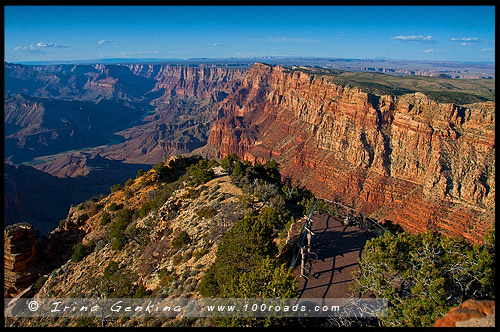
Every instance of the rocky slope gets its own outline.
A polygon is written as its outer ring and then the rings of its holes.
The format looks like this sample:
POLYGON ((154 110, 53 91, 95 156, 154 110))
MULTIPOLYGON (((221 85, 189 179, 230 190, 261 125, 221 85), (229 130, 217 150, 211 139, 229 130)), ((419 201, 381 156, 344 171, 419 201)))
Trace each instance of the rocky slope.
MULTIPOLYGON (((186 171, 186 167, 196 162, 199 158, 180 158, 172 157, 165 164, 168 180, 159 180, 159 173, 153 170, 136 179, 127 187, 97 201, 87 201, 80 206, 71 208, 66 218, 44 243, 43 253, 48 261, 54 262, 39 282, 41 287, 36 293, 35 298, 57 297, 62 298, 76 297, 89 298, 97 294, 113 297, 131 297, 140 291, 142 295, 157 298, 199 297, 197 285, 204 273, 215 259, 218 244, 223 236, 235 222, 244 216, 248 211, 240 202, 241 190, 233 184, 227 174, 218 173, 214 179, 198 186, 179 185, 160 207, 142 215, 135 215, 123 232, 127 239, 119 249, 115 248, 110 234, 118 222, 122 211, 129 209, 138 213, 145 202, 149 201, 186 171), (84 246, 92 244, 92 251, 78 261, 68 260, 73 252, 72 245, 80 242, 84 246), (175 246, 175 241, 183 231, 187 234, 189 240, 175 246), (110 276, 108 267, 111 261, 117 264, 118 274, 110 276), (103 222, 103 214, 109 215, 109 221, 103 222)), ((52 319, 42 318, 38 319, 20 318, 7 321, 10 326, 77 326, 85 322, 86 326, 100 325, 100 320, 90 321, 68 318, 52 319)), ((130 319, 127 323, 109 320, 106 326, 171 326, 176 320, 146 318, 130 319)))
POLYGON ((246 72, 246 70, 222 68, 201 65, 197 66, 138 64, 122 65, 116 64, 28 66, 4 63, 5 93, 10 95, 22 93, 36 97, 72 100, 83 100, 96 102, 102 99, 110 100, 115 99, 127 100, 131 102, 148 102, 162 96, 178 96, 220 99, 238 84, 246 72))
POLYGON ((24 162, 57 177, 76 178, 63 180, 53 178, 24 166, 20 169, 8 168, 6 181, 5 214, 6 224, 28 221, 44 233, 50 232, 67 213, 70 204, 80 202, 100 193, 108 194, 110 185, 123 182, 134 176, 139 168, 146 170, 156 163, 165 160, 170 156, 187 153, 206 144, 211 123, 215 120, 216 112, 212 105, 239 86, 245 70, 210 67, 188 67, 164 65, 88 65, 28 66, 4 63, 5 99, 4 103, 5 147, 4 161, 16 164, 24 162), (32 187, 27 181, 32 175, 36 180, 32 187), (85 149, 86 153, 72 150, 85 149))
POLYGON ((22 165, 16 166, 4 164, 4 224, 8 225, 17 223, 22 221, 31 223, 42 235, 47 235, 58 226, 60 220, 66 218, 71 204, 76 204, 101 194, 108 194, 111 186, 135 177, 139 169, 148 170, 152 166, 140 164, 125 164, 115 160, 106 159, 98 155, 79 153, 73 153, 49 162, 32 167, 22 165))
POLYGON ((495 102, 487 102, 464 105, 437 103, 420 92, 395 96, 366 93, 355 86, 329 83, 329 75, 315 75, 296 68, 292 70, 257 63, 250 70, 236 91, 228 95, 219 107, 219 119, 212 128, 207 146, 202 151, 207 156, 222 157, 229 153, 236 153, 253 162, 274 159, 280 162, 282 173, 310 189, 320 197, 341 201, 357 208, 377 219, 388 219, 411 231, 422 231, 426 229, 438 229, 447 234, 461 236, 478 242, 494 222, 495 174, 495 102))
POLYGON ((104 100, 96 103, 84 101, 71 101, 32 97, 25 95, 17 95, 5 99, 4 123, 6 128, 5 145, 5 159, 14 163, 19 163, 40 156, 58 153, 64 151, 86 148, 106 144, 110 135, 118 128, 140 118, 142 111, 118 101, 104 100))
MULTIPOLYGON (((129 144, 111 148, 122 150, 121 159, 127 159, 128 154, 134 154, 138 144, 145 145, 146 154, 157 148, 165 153, 152 153, 156 159, 153 163, 163 160, 173 154, 188 152, 206 143, 206 124, 212 122, 213 115, 205 114, 209 105, 221 100, 238 86, 244 74, 244 70, 200 66, 190 67, 163 65, 68 65, 32 67, 5 63, 4 76, 6 91, 4 122, 6 130, 6 159, 15 163, 29 160, 35 157, 70 150, 93 147, 97 145, 112 145, 110 140, 115 132, 157 121, 149 130, 139 130, 141 135, 127 136, 125 140, 133 140, 129 144), (155 137, 152 128, 166 121, 171 121, 181 127, 172 129, 168 137, 155 137), (187 129, 196 130, 199 137, 195 137, 187 129), (184 124, 191 120, 190 127, 184 124), (187 107, 190 114, 186 114, 187 107)), ((142 159, 151 161, 151 157, 142 159)))

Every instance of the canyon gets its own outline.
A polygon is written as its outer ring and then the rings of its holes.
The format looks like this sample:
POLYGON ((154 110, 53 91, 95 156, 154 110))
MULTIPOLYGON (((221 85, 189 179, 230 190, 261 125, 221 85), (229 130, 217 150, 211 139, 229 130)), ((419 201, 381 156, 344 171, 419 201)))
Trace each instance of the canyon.
MULTIPOLYGON (((231 153, 256 166, 275 159, 285 183, 310 191, 316 197, 337 201, 361 211, 382 224, 394 224, 411 233, 433 230, 481 244, 495 222, 495 103, 489 82, 463 81, 435 77, 417 87, 414 80, 351 73, 314 67, 286 67, 257 63, 247 70, 212 66, 134 65, 72 65, 29 67, 6 64, 4 186, 4 275, 4 293, 5 297, 36 296, 89 297, 93 291, 104 292, 94 275, 105 276, 112 260, 129 282, 126 295, 195 296, 204 275, 215 261, 217 249, 228 229, 249 212, 261 210, 265 202, 243 199, 248 187, 235 185, 233 177, 220 168, 212 180, 192 188, 184 174, 203 157, 220 160, 231 153), (130 224, 121 230, 125 240, 119 249, 110 235, 127 210, 130 224), (75 244, 92 250, 81 260, 74 258, 75 244), (174 245, 183 231, 191 241, 179 249, 174 245), (158 196, 165 200, 157 209, 145 210, 158 196), (127 180, 126 184, 115 190, 109 187, 127 180), (168 171, 168 182, 160 173, 168 171)), ((77 326, 81 321, 50 322, 44 318, 37 322, 29 319, 16 321, 21 325, 46 324, 77 326)), ((132 320, 126 324, 169 324, 160 321, 132 320)), ((285 253, 294 247, 289 233, 283 247, 285 253)), ((298 230, 300 222, 291 223, 291 230, 298 230)))
POLYGON ((229 153, 235 153, 252 162, 264 162, 273 158, 279 162, 282 174, 309 189, 317 196, 342 202, 361 210, 377 220, 389 220, 412 232, 420 232, 429 229, 439 230, 449 235, 459 235, 473 241, 481 241, 485 233, 493 227, 495 211, 495 102, 487 101, 465 105, 437 102, 420 92, 397 95, 377 95, 349 85, 341 86, 330 82, 331 76, 321 71, 317 74, 298 68, 292 70, 282 67, 257 64, 252 67, 239 87, 219 105, 219 119, 213 126, 206 146, 201 150, 205 156, 220 158, 229 153))
MULTIPOLYGON (((179 154, 198 154, 219 159, 232 152, 253 163, 276 159, 279 163, 281 173, 320 197, 343 202, 380 221, 389 220, 410 231, 433 229, 479 242, 494 223, 495 176, 495 105, 493 80, 463 80, 432 77, 432 81, 403 79, 375 73, 370 76, 345 76, 347 72, 311 67, 284 67, 256 63, 249 70, 204 64, 193 65, 121 64, 27 66, 5 63, 5 163, 36 168, 46 173, 30 172, 34 179, 50 174, 54 181, 77 179, 89 198, 107 186, 134 176, 135 172, 179 154), (120 167, 127 171, 117 172, 120 167)), ((29 183, 22 189, 12 181, 6 181, 8 223, 20 222, 41 205, 26 202, 29 183)), ((69 208, 64 205, 55 219, 51 216, 54 228, 69 208)), ((5 167, 6 175, 15 171, 10 167, 5 167)), ((68 193, 75 187, 67 186, 62 192, 68 193)), ((37 224, 37 218, 30 218, 30 222, 37 224)))

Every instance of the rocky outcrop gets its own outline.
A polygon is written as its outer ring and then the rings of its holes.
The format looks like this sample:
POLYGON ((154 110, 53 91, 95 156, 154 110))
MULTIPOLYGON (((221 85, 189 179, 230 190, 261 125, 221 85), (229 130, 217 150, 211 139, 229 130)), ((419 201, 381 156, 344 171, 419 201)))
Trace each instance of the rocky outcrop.
POLYGON ((33 284, 37 280, 40 275, 39 262, 40 259, 39 254, 40 246, 35 238, 33 226, 27 223, 17 223, 17 224, 6 226, 4 230, 4 295, 12 298, 33 284))
POLYGON ((132 73, 141 77, 152 78, 156 81, 153 91, 164 90, 165 96, 171 96, 197 98, 209 98, 213 101, 220 101, 229 93, 235 90, 245 75, 246 70, 232 69, 213 67, 201 65, 198 67, 167 65, 135 64, 128 66, 132 73))
POLYGON ((445 316, 436 321, 433 327, 495 327, 495 302, 491 300, 474 300, 470 299, 462 303, 457 307, 452 308, 445 316))
POLYGON ((209 98, 215 101, 221 100, 238 86, 247 70, 226 68, 204 65, 195 66, 159 64, 138 64, 122 65, 118 64, 74 65, 60 65, 29 67, 16 64, 4 63, 6 93, 11 95, 21 93, 37 97, 72 100, 82 100, 98 102, 104 99, 110 100, 119 99, 134 102, 150 101, 159 97, 184 96, 182 97, 209 98))
POLYGON ((219 119, 213 126, 204 155, 221 158, 228 153, 237 153, 251 162, 275 159, 280 162, 282 173, 308 188, 320 197, 342 201, 363 211, 376 219, 389 219, 411 231, 423 231, 427 229, 438 229, 450 235, 461 235, 471 240, 479 241, 494 222, 495 172, 494 154, 495 150, 495 104, 491 102, 463 105, 438 103, 419 92, 398 96, 380 96, 364 92, 355 86, 334 84, 329 82, 328 76, 308 74, 301 70, 291 70, 281 67, 256 64, 248 72, 238 89, 223 101, 219 109, 219 119))

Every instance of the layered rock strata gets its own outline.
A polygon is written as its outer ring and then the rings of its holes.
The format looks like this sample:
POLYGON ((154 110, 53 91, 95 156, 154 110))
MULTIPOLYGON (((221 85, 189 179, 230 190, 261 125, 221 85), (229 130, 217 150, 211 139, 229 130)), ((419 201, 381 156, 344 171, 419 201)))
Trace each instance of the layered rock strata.
POLYGON ((17 224, 6 226, 4 230, 4 295, 8 297, 14 297, 33 283, 39 276, 40 271, 37 266, 39 259, 40 246, 35 238, 33 226, 27 223, 17 223, 17 224))
POLYGON ((376 219, 388 219, 411 231, 423 231, 427 229, 438 229, 450 235, 459 235, 478 242, 494 222, 495 174, 495 103, 491 102, 462 105, 438 103, 419 92, 400 96, 374 95, 348 85, 342 86, 330 83, 327 76, 311 75, 300 70, 290 70, 282 67, 257 64, 251 68, 239 87, 220 104, 218 120, 212 128, 204 155, 221 158, 229 153, 235 153, 252 162, 276 159, 281 165, 282 173, 311 190, 318 196, 343 202, 363 211, 376 219))

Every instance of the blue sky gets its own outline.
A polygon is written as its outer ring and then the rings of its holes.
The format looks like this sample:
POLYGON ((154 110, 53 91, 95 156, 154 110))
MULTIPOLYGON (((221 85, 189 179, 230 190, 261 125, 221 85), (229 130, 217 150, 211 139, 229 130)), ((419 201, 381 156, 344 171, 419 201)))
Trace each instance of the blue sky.
POLYGON ((305 56, 343 58, 380 58, 414 60, 464 61, 493 62, 495 51, 495 6, 490 6, 4 6, 4 42, 5 60, 11 62, 58 60, 83 60, 105 58, 176 58, 183 59, 201 57, 305 56))

